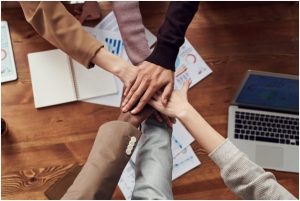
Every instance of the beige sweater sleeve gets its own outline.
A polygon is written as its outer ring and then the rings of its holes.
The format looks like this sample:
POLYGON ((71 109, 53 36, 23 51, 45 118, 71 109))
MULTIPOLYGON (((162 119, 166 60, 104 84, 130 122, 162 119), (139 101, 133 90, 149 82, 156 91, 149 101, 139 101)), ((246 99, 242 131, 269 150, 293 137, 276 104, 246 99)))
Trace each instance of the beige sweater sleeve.
POLYGON ((221 175, 226 185, 235 193, 242 199, 270 199, 274 200, 289 199, 296 199, 295 197, 276 181, 276 179, 272 173, 264 171, 265 170, 253 162, 243 153, 227 139, 226 141, 209 154, 210 158, 219 166, 221 171, 221 175))
POLYGON ((20 1, 20 4, 23 10, 26 19, 40 35, 56 47, 62 50, 67 54, 88 68, 95 66, 90 62, 95 55, 104 45, 99 42, 83 29, 79 21, 74 18, 65 8, 61 2, 55 2, 43 1, 39 2, 27 1, 20 1))

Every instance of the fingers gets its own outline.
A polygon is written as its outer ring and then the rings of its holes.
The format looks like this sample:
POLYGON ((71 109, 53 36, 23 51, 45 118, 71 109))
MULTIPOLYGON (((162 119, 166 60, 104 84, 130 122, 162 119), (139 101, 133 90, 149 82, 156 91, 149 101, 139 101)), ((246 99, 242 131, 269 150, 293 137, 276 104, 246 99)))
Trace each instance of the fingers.
POLYGON ((135 114, 139 113, 152 97, 156 91, 156 88, 150 86, 146 91, 140 100, 137 106, 133 109, 131 113, 134 114, 135 114))
POLYGON ((170 121, 174 124, 176 123, 176 118, 170 117, 169 116, 170 121))
POLYGON ((136 81, 132 84, 133 83, 129 83, 129 87, 126 87, 124 94, 125 97, 122 103, 122 107, 124 107, 131 98, 134 93, 138 88, 140 85, 142 81, 140 77, 137 77, 136 81))
POLYGON ((126 97, 129 92, 131 88, 135 83, 134 79, 132 82, 131 80, 127 82, 124 90, 123 96, 125 96, 126 97))
MULTIPOLYGON (((131 109, 134 105, 140 98, 143 94, 146 89, 146 85, 145 84, 141 84, 138 88, 133 94, 129 100, 123 108, 123 112, 126 112, 131 109)), ((141 100, 140 101, 141 103, 141 100)))
POLYGON ((163 121, 163 120, 160 114, 156 111, 155 110, 154 115, 155 117, 158 122, 162 123, 163 121))
POLYGON ((162 106, 160 101, 156 101, 152 99, 150 100, 149 100, 148 104, 150 105, 155 109, 159 111, 162 109, 162 106))
POLYGON ((187 94, 187 92, 189 88, 189 87, 191 84, 191 80, 190 79, 186 81, 185 81, 181 90, 183 92, 185 93, 183 94, 187 94))
POLYGON ((170 83, 164 88, 162 95, 162 100, 161 100, 163 105, 167 105, 168 102, 172 93, 173 89, 173 85, 174 84, 170 83))
POLYGON ((156 100, 156 101, 160 99, 162 97, 157 93, 153 95, 152 99, 156 100))

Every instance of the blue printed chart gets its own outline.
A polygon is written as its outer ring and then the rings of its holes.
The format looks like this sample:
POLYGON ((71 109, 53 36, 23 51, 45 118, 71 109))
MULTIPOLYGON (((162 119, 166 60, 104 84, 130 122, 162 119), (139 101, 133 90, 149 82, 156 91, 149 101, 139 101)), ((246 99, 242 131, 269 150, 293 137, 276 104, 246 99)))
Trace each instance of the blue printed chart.
POLYGON ((109 51, 115 55, 120 56, 121 56, 122 52, 124 48, 124 44, 123 44, 122 40, 108 37, 106 37, 105 40, 105 42, 109 51))

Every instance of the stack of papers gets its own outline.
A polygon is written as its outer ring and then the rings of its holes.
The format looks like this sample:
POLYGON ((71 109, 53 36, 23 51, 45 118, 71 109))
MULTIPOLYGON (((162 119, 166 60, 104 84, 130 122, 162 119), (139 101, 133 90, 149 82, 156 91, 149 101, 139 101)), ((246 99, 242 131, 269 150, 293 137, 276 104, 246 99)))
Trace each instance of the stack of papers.
MULTIPOLYGON (((193 47, 187 39, 185 39, 185 43, 181 47, 175 65, 175 88, 179 89, 186 80, 191 79, 192 81, 191 87, 209 75, 212 71, 193 47)), ((190 145, 195 140, 179 121, 173 126, 172 143, 171 147, 173 158, 173 166, 172 179, 175 179, 201 164, 200 162, 190 145)), ((105 41, 109 51, 129 61, 128 57, 125 50, 119 30, 115 15, 111 12, 97 25, 93 28, 88 27, 84 27, 85 29, 100 41, 105 41), (113 38, 118 41, 114 42, 110 41, 111 35, 106 35, 107 31, 115 33, 113 38), (120 44, 117 47, 112 44, 116 44, 120 44)), ((136 156, 140 145, 138 144, 130 160, 126 166, 119 181, 119 186, 126 199, 130 199, 135 185, 135 166, 136 156)), ((118 89, 118 93, 113 95, 104 96, 85 100, 84 101, 92 103, 118 107, 120 107, 123 87, 122 82, 116 77, 115 77, 118 89)), ((147 29, 144 30, 148 41, 149 47, 152 47, 156 41, 156 37, 147 29)))

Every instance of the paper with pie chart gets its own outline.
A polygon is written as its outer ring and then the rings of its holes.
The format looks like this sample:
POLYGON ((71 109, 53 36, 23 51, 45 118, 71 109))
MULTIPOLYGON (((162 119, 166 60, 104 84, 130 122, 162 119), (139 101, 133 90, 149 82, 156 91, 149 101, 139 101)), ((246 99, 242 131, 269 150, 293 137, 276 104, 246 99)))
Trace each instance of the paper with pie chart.
POLYGON ((180 89, 185 81, 191 79, 192 83, 191 82, 190 88, 203 79, 213 72, 212 71, 202 58, 190 43, 186 37, 185 40, 184 44, 180 47, 178 55, 175 64, 175 87, 176 89, 180 89))
POLYGON ((1 21, 1 82, 5 82, 9 81, 14 80, 17 78, 16 70, 14 61, 13 54, 10 37, 9 32, 8 25, 6 21, 1 21))

